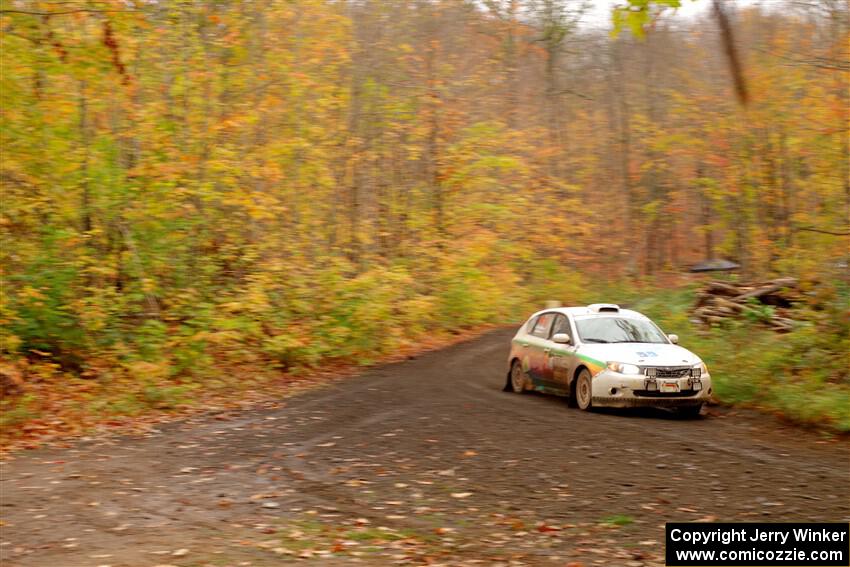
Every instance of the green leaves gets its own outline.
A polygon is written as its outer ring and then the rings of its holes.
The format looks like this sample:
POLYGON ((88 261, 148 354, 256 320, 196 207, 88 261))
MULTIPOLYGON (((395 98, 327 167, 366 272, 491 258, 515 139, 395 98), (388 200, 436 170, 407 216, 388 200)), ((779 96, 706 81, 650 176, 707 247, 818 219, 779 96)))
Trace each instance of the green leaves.
POLYGON ((683 0, 625 0, 625 5, 617 5, 612 9, 613 36, 619 35, 624 28, 628 28, 635 37, 642 37, 646 27, 650 24, 663 12, 668 9, 675 9, 681 7, 683 0))

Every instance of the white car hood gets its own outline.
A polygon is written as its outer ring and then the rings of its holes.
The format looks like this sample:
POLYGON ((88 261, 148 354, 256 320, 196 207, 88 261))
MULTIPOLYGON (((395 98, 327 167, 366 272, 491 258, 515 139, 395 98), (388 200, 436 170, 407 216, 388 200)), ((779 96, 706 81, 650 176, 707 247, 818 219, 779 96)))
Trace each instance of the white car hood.
POLYGON ((643 343, 612 343, 610 344, 583 344, 578 348, 578 353, 591 357, 604 363, 613 361, 646 366, 673 366, 694 365, 700 362, 699 357, 683 347, 671 344, 643 343))

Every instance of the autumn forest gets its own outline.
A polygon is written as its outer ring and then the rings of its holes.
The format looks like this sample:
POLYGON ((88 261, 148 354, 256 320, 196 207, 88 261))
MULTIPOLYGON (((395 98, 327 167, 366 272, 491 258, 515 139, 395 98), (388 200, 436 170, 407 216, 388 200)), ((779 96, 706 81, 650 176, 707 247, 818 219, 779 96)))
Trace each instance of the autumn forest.
MULTIPOLYGON (((592 4, 562 0, 322 0, 186 1, 112 0, 68 2, 2 0, 0 257, 2 261, 1 355, 14 390, 5 423, 41 423, 54 411, 132 415, 145 407, 178 408, 203 389, 232 388, 233 375, 302 372, 335 361, 367 363, 426 338, 517 320, 547 300, 606 300, 603 290, 656 289, 706 258, 739 263, 741 279, 793 276, 841 310, 850 225, 848 4, 840 0, 724 3, 730 38, 711 8, 685 19, 658 1, 640 24, 612 32, 610 16, 597 22, 592 4), (75 384, 73 409, 51 384, 75 384)), ((847 341, 846 305, 828 324, 834 341, 817 351, 833 357, 847 341)), ((848 397, 846 372, 823 377, 848 397)))

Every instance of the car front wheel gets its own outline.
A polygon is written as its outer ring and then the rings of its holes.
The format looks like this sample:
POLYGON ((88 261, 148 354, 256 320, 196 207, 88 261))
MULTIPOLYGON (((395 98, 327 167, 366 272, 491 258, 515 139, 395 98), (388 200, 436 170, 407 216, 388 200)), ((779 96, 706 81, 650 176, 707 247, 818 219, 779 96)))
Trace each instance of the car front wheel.
POLYGON ((578 408, 584 411, 590 410, 592 407, 592 397, 591 374, 586 368, 582 368, 576 380, 575 386, 576 390, 576 404, 578 408))

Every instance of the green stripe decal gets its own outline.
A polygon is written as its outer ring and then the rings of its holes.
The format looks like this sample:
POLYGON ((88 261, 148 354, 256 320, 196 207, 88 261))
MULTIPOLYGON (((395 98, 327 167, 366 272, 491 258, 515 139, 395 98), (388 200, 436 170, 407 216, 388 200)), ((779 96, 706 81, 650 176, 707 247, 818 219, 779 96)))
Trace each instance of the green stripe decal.
POLYGON ((576 353, 575 353, 579 358, 586 362, 597 365, 603 368, 607 367, 607 363, 598 360, 588 356, 576 353))
MULTIPOLYGON (((572 351, 552 348, 550 353, 554 355, 569 356, 575 356, 590 366, 590 370, 594 375, 605 369, 607 367, 607 363, 583 354, 572 351)), ((521 344, 531 344, 527 340, 521 339, 513 339, 512 342, 517 342, 521 344)))
POLYGON ((607 367, 607 363, 598 360, 589 356, 574 352, 575 351, 569 351, 557 349, 552 349, 550 354, 566 356, 575 356, 587 364, 592 374, 596 375, 607 367))
POLYGON ((568 356, 576 356, 580 359, 586 362, 603 368, 607 366, 607 363, 598 360, 593 358, 586 355, 580 354, 573 351, 569 351, 557 349, 552 349, 551 352, 552 354, 568 356))

